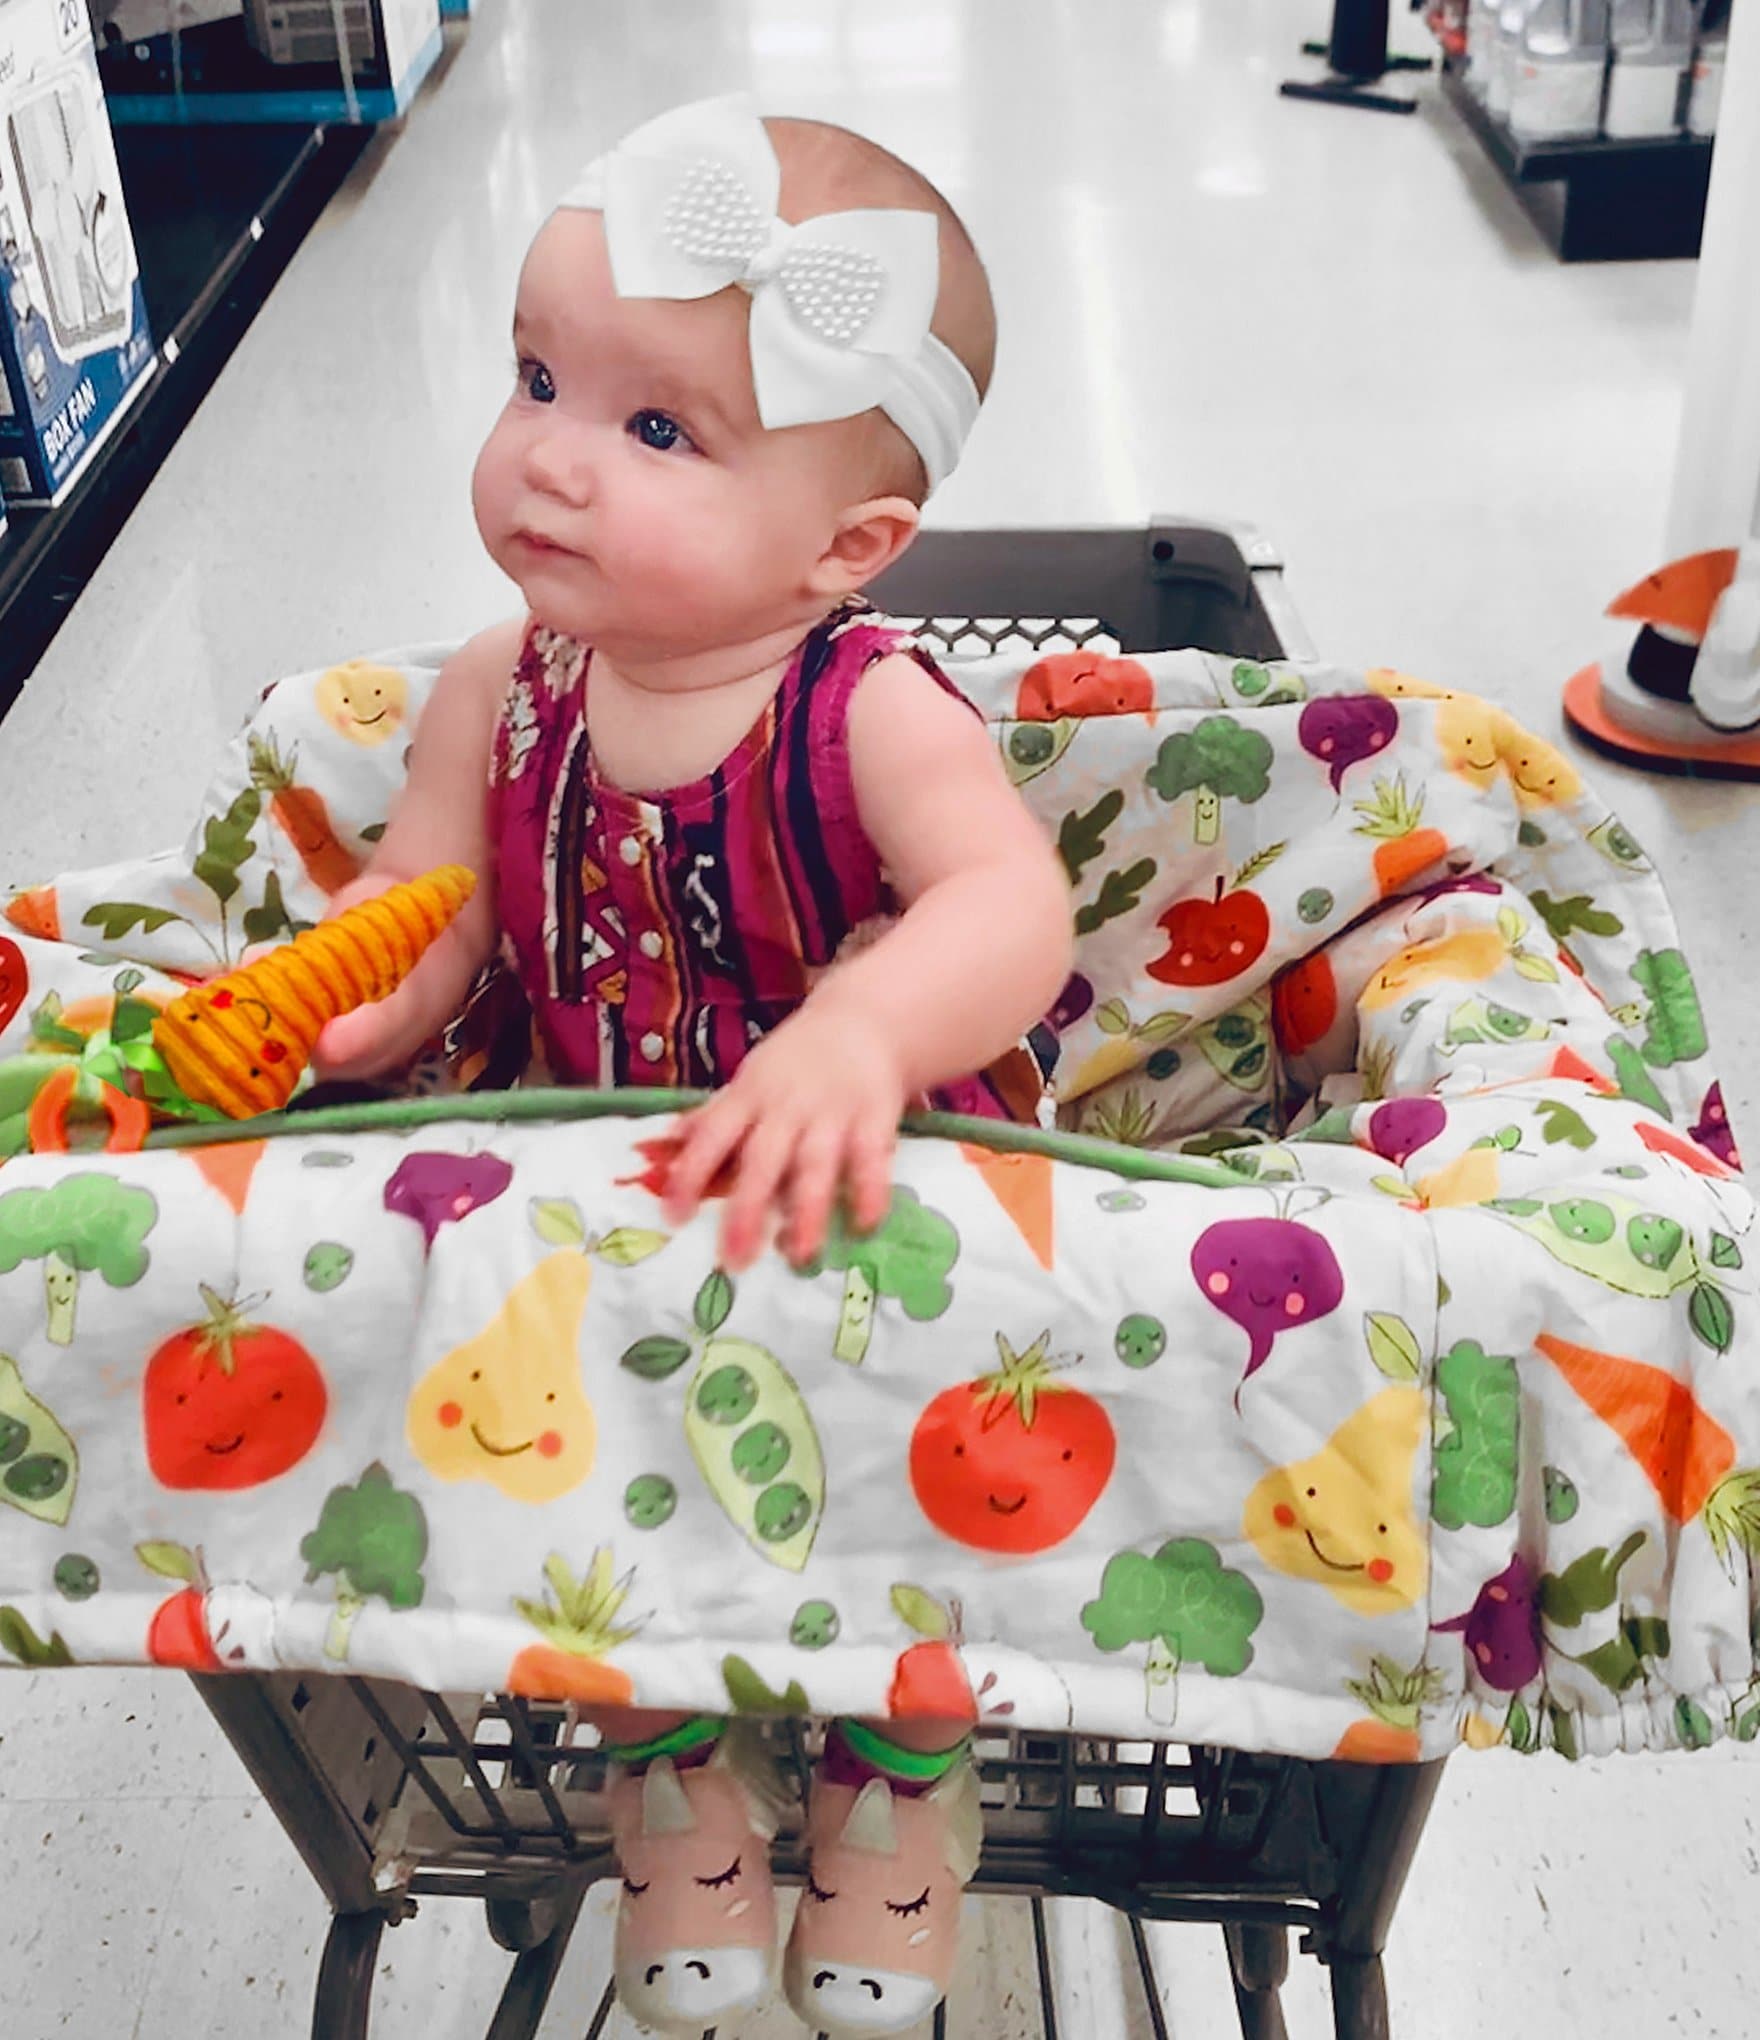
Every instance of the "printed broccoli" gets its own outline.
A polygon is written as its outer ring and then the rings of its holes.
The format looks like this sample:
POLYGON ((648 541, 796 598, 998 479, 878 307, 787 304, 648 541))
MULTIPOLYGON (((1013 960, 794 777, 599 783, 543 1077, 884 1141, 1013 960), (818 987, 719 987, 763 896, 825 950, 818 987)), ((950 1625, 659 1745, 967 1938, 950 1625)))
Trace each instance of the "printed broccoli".
POLYGON ((1648 1002, 1646 1036, 1639 1049, 1646 1063, 1660 1068, 1693 1061, 1706 1054, 1708 1044, 1701 1008, 1692 973, 1681 950, 1674 949, 1659 951, 1642 950, 1631 965, 1631 975, 1648 1002))
POLYGON ((1201 1539, 1175 1539, 1164 1544, 1152 1558, 1131 1550, 1116 1553, 1106 1564, 1098 1598, 1082 1608, 1081 1621, 1102 1651, 1117 1652, 1136 1642, 1149 1644, 1146 1711, 1163 1724, 1172 1722, 1172 1684, 1181 1665, 1196 1662, 1214 1677, 1237 1677, 1253 1660, 1251 1638, 1264 1614, 1262 1598, 1246 1575, 1223 1568, 1217 1548, 1201 1539))
POLYGON ((385 1467, 376 1461, 365 1470, 355 1487, 336 1486, 325 1500, 317 1528, 302 1540, 299 1551, 307 1566, 308 1585, 327 1572, 337 1575, 337 1602, 326 1634, 325 1653, 339 1662, 347 1659, 352 1628, 367 1599, 375 1594, 396 1610, 419 1606, 426 1590, 421 1571, 428 1549, 428 1526, 419 1500, 395 1488, 385 1467))
POLYGON ((1437 1365, 1436 1386, 1452 1428, 1437 1440, 1433 1453, 1432 1515, 1442 1529, 1457 1530, 1469 1525, 1489 1528, 1505 1522, 1515 1507, 1521 1398, 1515 1362, 1511 1358, 1488 1355, 1477 1341, 1458 1341, 1437 1365))
POLYGON ((48 1339, 64 1347, 73 1341, 80 1274, 96 1271, 114 1288, 133 1286, 145 1273, 150 1259, 143 1242, 158 1216, 156 1200, 146 1191, 127 1186, 106 1173, 84 1172, 64 1178, 47 1189, 20 1189, 0 1195, 0 1274, 11 1272, 28 1259, 43 1259, 48 1339))
POLYGON ((868 1353, 879 1299, 896 1298, 909 1318, 920 1323, 940 1316, 952 1302, 949 1275, 959 1253, 959 1237, 949 1220, 924 1206, 912 1190, 898 1188, 882 1226, 865 1238, 851 1234, 839 1212, 822 1255, 801 1272, 811 1278, 828 1269, 846 1272, 842 1307, 834 1348, 835 1357, 851 1365, 859 1365, 868 1353))
POLYGON ((1251 804, 1267 793, 1273 750, 1267 738, 1223 714, 1202 719, 1191 731, 1172 735, 1163 742, 1156 763, 1148 773, 1148 784, 1168 803, 1196 790, 1194 841, 1201 845, 1214 844, 1220 835, 1221 801, 1227 796, 1251 804))

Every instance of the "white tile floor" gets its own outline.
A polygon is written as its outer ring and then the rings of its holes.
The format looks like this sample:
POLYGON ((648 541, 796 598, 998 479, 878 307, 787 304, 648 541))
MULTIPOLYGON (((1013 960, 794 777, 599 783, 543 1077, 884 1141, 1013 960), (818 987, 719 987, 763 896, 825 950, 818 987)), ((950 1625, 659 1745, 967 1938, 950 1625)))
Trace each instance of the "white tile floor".
MULTIPOLYGON (((1690 264, 1561 269, 1431 87, 1409 122, 1280 101, 1274 87, 1326 14, 1321 0, 482 0, 479 21, 395 142, 377 145, 301 253, 0 731, 0 886, 139 851, 177 834, 214 756, 260 684, 281 672, 389 642, 463 634, 510 604, 471 531, 465 483, 478 440, 501 398, 512 275, 543 206, 593 146, 664 104, 746 83, 773 109, 830 113, 900 148, 948 189, 988 254, 1004 317, 1001 366, 985 424, 934 514, 947 523, 1137 520, 1154 508, 1251 517, 1286 549, 1292 591, 1320 647, 1338 659, 1393 663, 1499 697, 1544 729, 1611 593, 1657 563, 1694 272, 1690 264)), ((0 1909, 8 1954, 0 2027, 7 2040, 303 2036, 325 1920, 305 1873, 186 1686, 162 1675, 0 1676, 0 1909)), ((1507 2034, 1749 2037, 1760 1983, 1760 1773, 1736 1759, 1624 1760, 1593 1771, 1467 1755, 1451 1764, 1388 1956, 1396 2032, 1412 2040, 1507 2034)), ((1760 888, 1728 881, 1760 853, 1760 806, 1743 790, 1652 782, 1597 767, 1671 879, 1741 1130, 1750 1132, 1760 1026, 1750 997, 1760 888)), ((483 2032, 504 1966, 467 1910, 438 1903, 385 1943, 375 2036, 457 2040, 483 2032)), ((1051 1908, 1063 2028, 1107 2040, 1148 2035, 1110 1915, 1051 1908)), ((1035 2034, 1020 1910, 989 1909, 954 2016, 962 2040, 1035 2034)), ((1217 1934, 1158 1933, 1167 2017, 1178 2040, 1228 2031, 1229 1997, 1217 1934)), ((604 1945, 603 1919, 578 1938, 546 2036, 577 2040, 604 1945)), ((1302 1964, 1286 1996, 1294 2040, 1327 2032, 1322 1980, 1302 1964)))

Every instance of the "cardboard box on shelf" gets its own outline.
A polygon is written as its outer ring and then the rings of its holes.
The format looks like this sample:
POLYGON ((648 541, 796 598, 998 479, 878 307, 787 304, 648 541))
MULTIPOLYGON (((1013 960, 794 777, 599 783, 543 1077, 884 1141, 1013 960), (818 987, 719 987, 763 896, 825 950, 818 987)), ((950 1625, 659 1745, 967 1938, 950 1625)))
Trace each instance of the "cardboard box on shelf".
POLYGON ((210 123, 384 121, 402 114, 441 52, 440 0, 98 0, 101 73, 117 125, 210 123))
POLYGON ((155 363, 114 146, 98 76, 85 0, 0 0, 0 489, 23 502, 53 503, 62 498, 133 400, 155 363))

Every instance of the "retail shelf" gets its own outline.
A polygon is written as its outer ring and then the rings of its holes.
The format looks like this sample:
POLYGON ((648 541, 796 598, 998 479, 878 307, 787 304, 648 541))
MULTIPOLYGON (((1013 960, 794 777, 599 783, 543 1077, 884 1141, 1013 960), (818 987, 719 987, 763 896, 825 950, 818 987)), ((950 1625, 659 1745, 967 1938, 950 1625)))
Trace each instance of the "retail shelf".
POLYGON ((305 126, 116 129, 116 146, 157 354, 154 374, 69 495, 54 510, 9 509, 10 530, 0 541, 0 717, 6 711, 303 238, 371 138, 371 128, 305 126))
POLYGON ((1698 255, 1713 149, 1712 141, 1682 134, 1658 138, 1523 142, 1466 85, 1460 59, 1445 59, 1442 88, 1562 261, 1566 262, 1691 257, 1698 255))

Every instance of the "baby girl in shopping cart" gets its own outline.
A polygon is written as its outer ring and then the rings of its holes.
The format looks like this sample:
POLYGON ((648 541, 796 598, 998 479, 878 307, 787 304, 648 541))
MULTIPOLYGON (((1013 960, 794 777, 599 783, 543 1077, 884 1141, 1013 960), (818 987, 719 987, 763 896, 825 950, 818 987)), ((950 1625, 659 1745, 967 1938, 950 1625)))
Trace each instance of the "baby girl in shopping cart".
MULTIPOLYGON (((367 874, 336 898, 336 909, 442 864, 466 864, 480 881, 473 900, 394 996, 330 1023, 315 1057, 322 1078, 365 1079, 401 1065, 452 1018, 498 948, 523 991, 536 1060, 556 1082, 709 1088, 712 1100, 680 1120, 666 1188, 673 1223, 723 1190, 722 1260, 746 1266, 775 1236, 798 1263, 818 1252, 840 1199, 858 1231, 884 1219, 898 1119, 914 1101, 998 1118, 1037 1118, 1047 1074, 1023 1042, 1069 974, 1072 936, 1068 884, 1053 850, 1012 789, 979 718, 932 662, 859 599, 916 535, 922 503, 958 459, 991 373, 996 323, 985 272, 955 212, 929 182, 887 151, 832 125, 758 118, 742 100, 719 100, 663 115, 591 165, 542 228, 524 263, 514 320, 516 385, 477 462, 473 503, 485 546, 525 599, 518 619, 480 634, 446 664, 420 725, 405 791, 367 874)), ((808 1819, 815 1873, 796 1918, 786 1971, 791 2000, 816 2031, 897 2032, 946 1990, 962 1887, 977 1862, 976 1788, 962 1723, 833 1725, 808 1819)), ((759 1747, 718 1720, 646 1715, 602 1723, 615 1745, 614 1815, 626 1869, 617 1969, 625 2001, 650 2024, 697 2033, 763 1993, 774 1917, 766 1847, 775 1805, 759 1747)))

